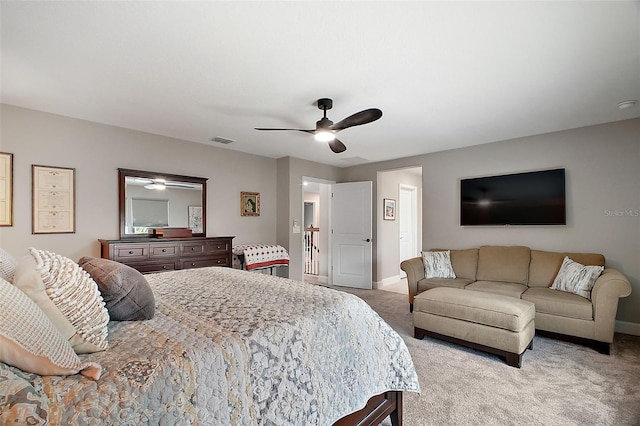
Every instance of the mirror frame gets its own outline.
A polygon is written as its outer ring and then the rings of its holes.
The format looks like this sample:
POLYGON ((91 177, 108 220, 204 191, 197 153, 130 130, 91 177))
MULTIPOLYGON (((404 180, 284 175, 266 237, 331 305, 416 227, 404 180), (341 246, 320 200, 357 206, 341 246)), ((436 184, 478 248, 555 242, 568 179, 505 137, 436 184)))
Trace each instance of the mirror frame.
POLYGON ((206 184, 208 178, 204 178, 155 172, 118 168, 118 178, 119 206, 120 239, 131 238, 149 238, 149 234, 126 234, 126 177, 139 177, 153 179, 161 179, 201 184, 202 186, 202 228, 203 232, 199 233, 193 233, 194 237, 206 237, 206 195, 207 191, 206 184))

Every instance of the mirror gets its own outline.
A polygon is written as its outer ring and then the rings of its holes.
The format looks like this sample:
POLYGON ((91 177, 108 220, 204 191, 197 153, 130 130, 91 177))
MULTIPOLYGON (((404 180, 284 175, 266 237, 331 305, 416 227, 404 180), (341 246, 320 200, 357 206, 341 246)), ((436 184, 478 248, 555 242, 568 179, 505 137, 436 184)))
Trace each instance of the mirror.
POLYGON ((148 237, 150 229, 166 227, 186 227, 191 228, 194 236, 206 236, 206 178, 193 177, 154 172, 125 169, 118 169, 119 187, 119 204, 120 238, 139 237, 148 237))

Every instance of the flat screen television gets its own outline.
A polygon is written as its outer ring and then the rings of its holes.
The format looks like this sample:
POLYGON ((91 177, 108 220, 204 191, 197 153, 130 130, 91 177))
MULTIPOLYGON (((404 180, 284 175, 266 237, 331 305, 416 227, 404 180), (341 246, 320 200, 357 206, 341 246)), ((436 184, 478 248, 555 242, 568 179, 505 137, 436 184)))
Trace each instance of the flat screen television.
POLYGON ((461 197, 460 222, 462 226, 536 225, 566 225, 565 188, 565 169, 548 170, 465 179, 461 179, 460 193, 461 197))

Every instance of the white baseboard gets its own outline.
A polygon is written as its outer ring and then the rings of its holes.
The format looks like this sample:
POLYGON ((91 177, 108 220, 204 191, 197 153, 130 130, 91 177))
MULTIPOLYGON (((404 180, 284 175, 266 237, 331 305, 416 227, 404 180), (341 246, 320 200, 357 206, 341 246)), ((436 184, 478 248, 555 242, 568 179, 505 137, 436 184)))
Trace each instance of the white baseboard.
POLYGON ((304 274, 304 281, 315 282, 321 284, 327 284, 328 282, 328 277, 326 276, 312 275, 304 274))
POLYGON ((640 336, 640 323, 635 323, 620 321, 616 321, 615 331, 619 333, 640 336))
POLYGON ((376 289, 381 289, 386 286, 396 283, 402 279, 399 274, 395 276, 385 278, 381 281, 379 281, 373 282, 373 288, 376 289))

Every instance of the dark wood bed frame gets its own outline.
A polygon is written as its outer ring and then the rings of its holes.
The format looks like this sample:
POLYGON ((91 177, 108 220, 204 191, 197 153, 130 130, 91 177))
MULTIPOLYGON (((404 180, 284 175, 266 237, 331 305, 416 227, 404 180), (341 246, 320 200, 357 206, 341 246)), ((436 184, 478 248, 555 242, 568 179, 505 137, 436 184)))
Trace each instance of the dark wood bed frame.
POLYGON ((402 426, 402 391, 388 391, 370 398, 364 408, 356 412, 350 414, 340 419, 333 426, 374 426, 378 425, 389 416, 391 416, 391 422, 393 426, 402 426))

